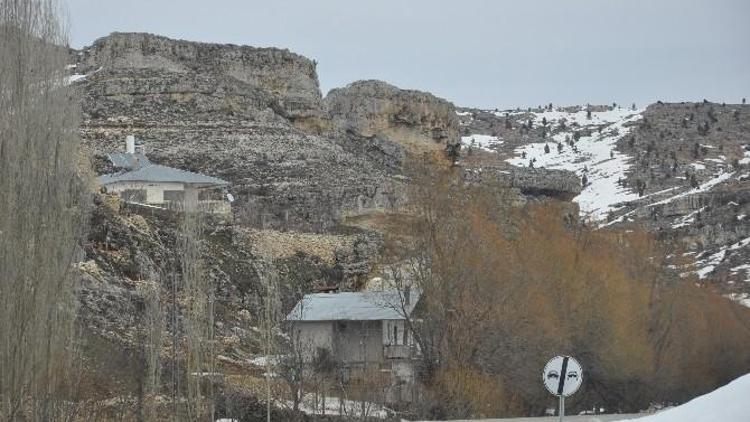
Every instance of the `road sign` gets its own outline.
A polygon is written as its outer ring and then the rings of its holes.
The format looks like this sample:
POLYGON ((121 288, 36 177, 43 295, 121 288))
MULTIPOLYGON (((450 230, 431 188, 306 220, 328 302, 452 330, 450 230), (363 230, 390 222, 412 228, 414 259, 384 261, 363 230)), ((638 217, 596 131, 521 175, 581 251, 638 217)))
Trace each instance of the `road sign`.
POLYGON ((574 358, 567 356, 557 356, 549 361, 545 366, 543 373, 543 381, 546 388, 554 395, 559 397, 559 420, 562 421, 565 414, 565 407, 564 402, 566 397, 571 395, 577 391, 582 383, 583 377, 583 373, 581 365, 574 358))
POLYGON ((553 395, 566 397, 571 395, 577 391, 581 385, 583 378, 582 367, 576 359, 568 356, 557 356, 549 361, 544 368, 543 377, 544 385, 553 395))

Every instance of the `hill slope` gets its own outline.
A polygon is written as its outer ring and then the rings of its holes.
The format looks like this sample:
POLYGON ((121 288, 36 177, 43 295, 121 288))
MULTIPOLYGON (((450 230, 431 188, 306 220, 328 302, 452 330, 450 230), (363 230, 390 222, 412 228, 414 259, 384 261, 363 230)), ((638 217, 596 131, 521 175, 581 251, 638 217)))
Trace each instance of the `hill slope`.
POLYGON ((580 205, 581 217, 600 227, 618 227, 633 224, 645 225, 675 250, 673 269, 683 277, 692 277, 718 285, 723 293, 749 305, 750 291, 750 224, 747 219, 750 209, 750 106, 703 103, 659 104, 642 109, 602 106, 590 107, 591 113, 584 107, 499 112, 468 109, 459 110, 465 161, 469 166, 500 162, 516 167, 540 167, 573 171, 586 182, 581 193, 572 200, 580 205))

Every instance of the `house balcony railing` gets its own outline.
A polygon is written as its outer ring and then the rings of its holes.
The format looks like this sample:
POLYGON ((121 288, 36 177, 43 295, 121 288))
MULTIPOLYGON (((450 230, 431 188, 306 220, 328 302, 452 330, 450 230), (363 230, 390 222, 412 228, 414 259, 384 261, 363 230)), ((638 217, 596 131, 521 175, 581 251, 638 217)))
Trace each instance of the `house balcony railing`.
POLYGON ((384 345, 384 355, 386 359, 408 359, 412 358, 416 356, 416 348, 412 346, 404 345, 384 345))

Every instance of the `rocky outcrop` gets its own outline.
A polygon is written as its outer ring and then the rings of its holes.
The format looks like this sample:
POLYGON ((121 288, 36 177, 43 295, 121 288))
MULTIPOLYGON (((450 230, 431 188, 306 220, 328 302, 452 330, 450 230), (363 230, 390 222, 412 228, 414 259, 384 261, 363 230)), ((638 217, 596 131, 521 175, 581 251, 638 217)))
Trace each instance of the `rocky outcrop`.
POLYGON ((569 171, 538 168, 483 167, 481 168, 468 168, 464 170, 464 179, 474 183, 484 183, 491 182, 517 189, 526 196, 541 196, 553 198, 565 201, 569 201, 582 192, 581 179, 574 173, 569 171))
MULTIPOLYGON (((292 121, 305 122, 324 118, 318 80, 314 62, 302 56, 278 48, 258 48, 246 46, 211 44, 169 39, 165 37, 141 33, 115 33, 99 39, 91 46, 82 51, 78 71, 89 73, 98 70, 153 70, 159 72, 150 74, 152 84, 171 86, 167 91, 172 94, 202 91, 213 88, 217 83, 211 79, 222 81, 230 77, 255 92, 259 100, 265 103, 274 102, 276 111, 292 121)), ((113 92, 121 94, 128 93, 127 88, 138 91, 138 87, 125 85, 126 91, 113 92)), ((226 84, 220 84, 219 89, 226 89, 226 84)))
POLYGON ((382 81, 368 80, 355 82, 345 87, 331 90, 326 97, 325 101, 330 117, 336 126, 352 131, 364 136, 383 135, 403 144, 430 141, 443 145, 458 142, 458 120, 453 104, 429 93, 411 90, 403 90, 382 81))
POLYGON ((83 91, 84 120, 81 131, 85 144, 96 153, 121 150, 125 136, 131 134, 145 147, 147 155, 155 162, 224 178, 232 183, 231 191, 237 199, 234 213, 240 220, 257 227, 323 231, 330 229, 342 215, 387 209, 404 201, 403 182, 394 176, 400 169, 400 151, 387 140, 366 137, 356 144, 348 141, 355 135, 339 132, 311 133, 299 122, 327 121, 320 99, 313 62, 300 56, 282 50, 195 43, 142 34, 112 34, 81 53, 77 71, 87 75, 77 83, 83 91))

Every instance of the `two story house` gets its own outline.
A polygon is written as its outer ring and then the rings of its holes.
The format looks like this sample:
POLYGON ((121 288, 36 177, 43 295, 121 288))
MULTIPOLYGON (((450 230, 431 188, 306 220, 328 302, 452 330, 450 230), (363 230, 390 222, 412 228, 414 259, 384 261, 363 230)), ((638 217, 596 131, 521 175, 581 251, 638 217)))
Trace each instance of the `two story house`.
POLYGON ((419 352, 407 322, 416 307, 419 297, 418 292, 388 290, 374 291, 307 294, 300 300, 286 318, 290 335, 298 344, 306 360, 313 361, 323 350, 338 363, 345 382, 367 374, 367 370, 376 370, 387 375, 390 384, 386 396, 390 402, 411 401, 415 379, 415 366, 419 352))

